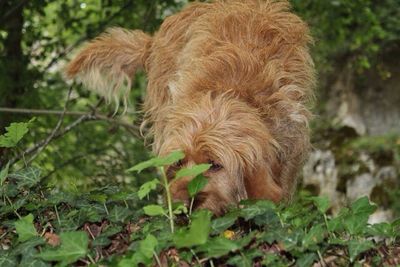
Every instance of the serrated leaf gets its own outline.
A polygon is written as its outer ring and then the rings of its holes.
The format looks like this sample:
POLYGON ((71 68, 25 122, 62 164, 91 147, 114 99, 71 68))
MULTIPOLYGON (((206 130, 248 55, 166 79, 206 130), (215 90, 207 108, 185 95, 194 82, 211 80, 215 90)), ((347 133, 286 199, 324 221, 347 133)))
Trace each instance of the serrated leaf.
POLYGON ((197 176, 189 182, 188 187, 188 192, 190 197, 192 198, 197 194, 207 185, 208 181, 203 175, 199 175, 197 176))
POLYGON ((155 216, 162 215, 166 214, 162 206, 156 205, 149 205, 144 207, 143 206, 144 213, 149 216, 155 216))
POLYGON ((196 165, 190 168, 184 168, 178 171, 175 176, 175 179, 178 179, 185 176, 190 176, 195 177, 199 175, 208 170, 211 166, 211 164, 198 164, 200 165, 196 165))
POLYGON ((177 248, 187 247, 191 247, 196 245, 200 245, 206 243, 210 230, 211 218, 212 214, 207 210, 200 210, 192 215, 192 221, 189 228, 181 228, 176 231, 173 237, 173 240, 177 248))
POLYGON ((6 178, 7 178, 8 175, 10 162, 8 162, 6 166, 0 171, 0 186, 3 186, 4 183, 6 178))
POLYGON ((147 238, 140 242, 139 246, 139 250, 144 256, 148 258, 152 258, 153 256, 153 254, 158 243, 157 239, 152 235, 148 233, 147 238))
POLYGON ((26 241, 38 235, 33 223, 34 216, 31 214, 28 215, 15 222, 15 226, 19 241, 22 242, 26 241))
POLYGON ((374 244, 369 240, 365 240, 361 241, 357 240, 352 240, 348 242, 348 246, 350 261, 353 262, 359 254, 374 247, 374 244))
POLYGON ((86 233, 82 231, 77 231, 75 232, 65 232, 60 234, 61 245, 54 249, 50 248, 45 250, 38 255, 38 257, 46 261, 56 261, 61 262, 61 265, 67 265, 74 262, 83 257, 87 255, 88 241, 88 237, 86 233))
POLYGON ((140 188, 138 192, 138 195, 139 199, 142 199, 148 195, 151 191, 156 189, 159 183, 158 179, 154 179, 154 180, 144 183, 140 188))
POLYGON ((153 158, 147 161, 139 163, 126 171, 129 172, 136 171, 140 173, 143 170, 147 168, 154 167, 160 167, 172 164, 184 158, 185 156, 183 152, 179 151, 175 151, 165 157, 160 158, 160 157, 153 158))
POLYGON ((30 188, 34 186, 41 181, 40 180, 41 171, 39 168, 33 167, 28 167, 16 172, 9 175, 9 178, 17 180, 17 185, 19 189, 25 187, 30 188))
POLYGON ((330 206, 330 202, 328 197, 326 196, 319 196, 317 197, 313 197, 309 198, 313 201, 314 204, 322 214, 325 214, 327 210, 328 210, 330 206))
POLYGON ((29 126, 33 119, 26 123, 24 122, 15 123, 11 123, 10 126, 6 127, 6 131, 7 131, 5 134, 0 136, 0 147, 4 147, 9 148, 15 147, 18 143, 26 134, 29 130, 29 126))

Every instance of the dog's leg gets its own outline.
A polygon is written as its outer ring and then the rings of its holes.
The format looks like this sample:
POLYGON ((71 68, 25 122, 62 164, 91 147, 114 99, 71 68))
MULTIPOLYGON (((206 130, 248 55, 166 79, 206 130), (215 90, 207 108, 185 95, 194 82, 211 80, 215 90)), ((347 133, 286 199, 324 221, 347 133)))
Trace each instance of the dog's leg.
POLYGON ((67 78, 71 78, 78 77, 85 85, 89 89, 94 91, 103 96, 108 100, 115 100, 117 103, 121 97, 126 101, 127 95, 131 89, 132 79, 135 73, 138 68, 144 68, 151 44, 152 38, 140 30, 130 31, 119 28, 111 28, 88 44, 68 65, 65 71, 67 78))

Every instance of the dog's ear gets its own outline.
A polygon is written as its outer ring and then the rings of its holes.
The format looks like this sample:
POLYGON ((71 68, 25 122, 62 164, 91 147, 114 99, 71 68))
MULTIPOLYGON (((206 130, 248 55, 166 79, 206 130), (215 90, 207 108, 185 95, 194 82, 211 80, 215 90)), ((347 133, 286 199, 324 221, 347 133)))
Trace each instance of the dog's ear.
POLYGON ((117 101, 121 97, 125 99, 131 88, 132 80, 135 73, 138 68, 143 68, 147 59, 152 37, 139 30, 131 31, 119 28, 111 28, 88 44, 68 65, 65 72, 67 78, 72 78, 77 77, 89 89, 94 91, 103 96, 108 100, 113 100, 117 101))
POLYGON ((284 195, 283 188, 274 180, 273 175, 280 170, 276 169, 277 170, 273 170, 279 166, 273 166, 273 168, 268 168, 269 164, 266 162, 261 163, 263 164, 258 164, 245 173, 244 181, 247 193, 248 199, 266 199, 278 202, 283 199, 284 195))

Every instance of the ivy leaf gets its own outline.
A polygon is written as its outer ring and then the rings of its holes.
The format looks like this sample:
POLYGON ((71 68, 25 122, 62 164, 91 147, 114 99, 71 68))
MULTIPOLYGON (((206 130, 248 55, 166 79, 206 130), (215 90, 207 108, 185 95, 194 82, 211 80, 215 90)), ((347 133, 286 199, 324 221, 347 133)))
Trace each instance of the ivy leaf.
POLYGON ((114 206, 111 210, 108 217, 110 220, 111 221, 116 223, 119 222, 123 222, 123 224, 130 215, 131 215, 131 211, 127 208, 119 206, 114 206))
POLYGON ((15 256, 11 256, 7 254, 0 254, 0 265, 1 267, 18 266, 17 260, 15 256))
POLYGON ((139 163, 126 171, 129 172, 136 171, 140 173, 143 170, 152 167, 161 167, 163 166, 172 164, 184 158, 185 156, 184 152, 179 151, 175 151, 173 152, 167 156, 162 158, 159 157, 153 158, 147 161, 139 163))
POLYGON ((305 235, 302 241, 303 247, 305 248, 309 248, 315 246, 323 240, 325 233, 325 228, 321 225, 323 224, 319 224, 312 227, 309 232, 305 235))
POLYGON ((6 131, 7 131, 5 134, 0 136, 0 147, 4 147, 9 148, 15 147, 18 143, 26 134, 29 130, 30 123, 34 121, 34 118, 27 122, 11 123, 10 126, 6 127, 6 131))
POLYGON ((261 215, 274 209, 275 208, 275 204, 273 202, 264 200, 252 201, 248 200, 243 202, 245 205, 241 210, 241 217, 245 218, 247 220, 251 219, 257 216, 261 215))
POLYGON ((322 214, 325 214, 328 209, 329 209, 330 205, 329 198, 326 196, 316 196, 318 197, 313 197, 309 198, 313 201, 314 204, 322 214))
POLYGON ((232 212, 228 214, 225 215, 225 216, 214 219, 211 223, 212 233, 215 234, 220 233, 223 231, 224 231, 234 224, 236 220, 237 220, 239 216, 239 212, 235 211, 237 212, 232 212))
POLYGON ((374 247, 374 245, 372 241, 368 240, 358 241, 360 240, 352 240, 348 242, 348 246, 350 261, 353 262, 359 254, 374 247))
POLYGON ((209 257, 219 257, 223 256, 240 248, 240 246, 233 241, 225 238, 226 237, 221 237, 219 236, 212 239, 211 239, 206 243, 198 248, 197 252, 203 252, 209 257))
POLYGON ((22 242, 26 241, 38 235, 33 223, 34 216, 31 214, 28 215, 15 222, 15 226, 19 241, 22 242))
POLYGON ((39 168, 33 167, 28 167, 16 172, 9 175, 9 178, 17 180, 17 185, 19 189, 25 187, 30 188, 36 185, 40 180, 41 171, 39 168))
POLYGON ((150 205, 143 207, 144 213, 149 216, 153 216, 164 215, 165 213, 165 212, 162 206, 156 205, 150 205))
POLYGON ((55 249, 50 248, 40 253, 38 257, 46 261, 57 261, 61 262, 60 265, 67 265, 74 262, 80 258, 86 256, 87 252, 88 242, 88 237, 86 233, 82 231, 76 231, 74 232, 65 232, 60 234, 61 245, 55 249))
POLYGON ((204 172, 208 170, 211 166, 211 164, 198 164, 200 165, 196 165, 190 168, 184 168, 180 170, 176 173, 175 179, 177 179, 186 176, 190 176, 195 177, 204 172))
POLYGON ((370 204, 369 200, 366 196, 355 201, 351 206, 351 211, 346 218, 343 219, 344 227, 351 235, 355 235, 360 233, 366 229, 367 222, 369 217, 376 209, 375 205, 370 204))
POLYGON ((188 187, 188 192, 191 198, 192 198, 198 193, 207 185, 208 181, 203 175, 199 175, 197 176, 189 182, 188 187))
POLYGON ((182 228, 177 231, 173 236, 173 240, 177 248, 187 247, 191 247, 196 245, 200 245, 206 243, 210 230, 211 218, 212 214, 207 210, 201 210, 193 214, 192 218, 192 222, 189 228, 182 228))
POLYGON ((151 191, 156 189, 159 183, 158 179, 154 179, 154 180, 144 183, 140 188, 138 192, 138 195, 139 199, 142 199, 150 193, 151 191))

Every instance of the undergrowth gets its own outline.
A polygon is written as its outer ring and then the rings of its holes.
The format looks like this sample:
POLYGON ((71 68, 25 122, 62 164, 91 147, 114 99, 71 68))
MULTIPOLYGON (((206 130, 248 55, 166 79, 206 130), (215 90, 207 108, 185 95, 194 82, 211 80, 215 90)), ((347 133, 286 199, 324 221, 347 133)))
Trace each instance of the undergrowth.
MULTIPOLYGON (((359 265, 377 266, 399 264, 400 219, 390 223, 368 224, 368 218, 377 208, 366 197, 359 199, 335 216, 329 214, 330 205, 327 198, 302 195, 289 205, 276 205, 268 201, 244 201, 237 207, 231 207, 224 216, 216 218, 207 210, 197 210, 172 202, 168 189, 169 185, 164 173, 163 166, 176 162, 185 155, 178 151, 164 158, 155 158, 132 167, 129 172, 139 172, 146 168, 158 168, 160 177, 142 185, 140 189, 135 191, 111 185, 84 193, 80 191, 60 191, 49 187, 41 177, 41 168, 30 164, 18 169, 10 165, 2 166, 0 175, 0 266, 68 266, 72 265, 111 266, 243 266, 310 266, 317 262, 319 266, 334 265, 338 266, 359 265), (166 194, 165 204, 152 201, 160 192, 160 187, 166 194)), ((15 123, 7 128, 8 132, 0 138, 0 146, 13 150, 28 131, 29 123, 15 123)), ((205 164, 178 172, 175 179, 188 175, 195 177, 187 188, 192 198, 207 184, 207 179, 201 175, 209 166, 205 164)))

